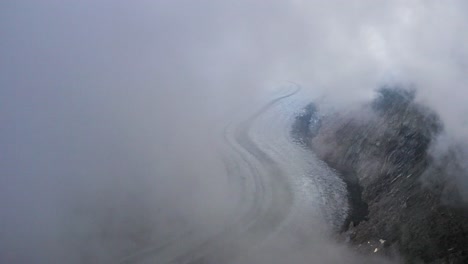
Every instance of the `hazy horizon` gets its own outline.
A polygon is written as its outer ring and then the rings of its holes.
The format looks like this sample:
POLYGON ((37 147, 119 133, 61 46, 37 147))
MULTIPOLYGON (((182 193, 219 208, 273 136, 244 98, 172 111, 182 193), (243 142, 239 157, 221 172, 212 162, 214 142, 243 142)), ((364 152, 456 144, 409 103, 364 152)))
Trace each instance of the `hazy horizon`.
POLYGON ((1 122, 0 154, 0 260, 14 259, 21 263, 80 262, 82 253, 95 250, 103 254, 101 261, 108 262, 124 248, 133 246, 124 239, 112 244, 93 241, 93 236, 103 230, 136 232, 129 223, 134 223, 155 236, 164 236, 167 231, 163 223, 204 228, 229 211, 233 204, 223 191, 227 184, 221 176, 224 170, 215 151, 215 131, 229 122, 235 112, 260 108, 272 92, 285 83, 296 82, 311 99, 318 98, 336 109, 371 100, 379 85, 397 83, 415 87, 418 101, 428 105, 440 115, 450 142, 466 142, 468 133, 467 75, 468 59, 468 3, 464 1, 402 1, 300 1, 186 1, 7 1, 0 2, 0 118, 1 122), (109 228, 108 219, 113 219, 113 226, 109 228))

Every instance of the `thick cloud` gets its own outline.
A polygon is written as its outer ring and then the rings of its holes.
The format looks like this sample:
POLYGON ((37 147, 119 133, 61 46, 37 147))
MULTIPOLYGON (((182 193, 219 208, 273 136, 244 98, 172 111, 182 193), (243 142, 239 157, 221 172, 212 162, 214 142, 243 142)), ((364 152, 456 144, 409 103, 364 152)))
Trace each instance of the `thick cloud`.
MULTIPOLYGON (((216 208, 229 208, 229 201, 219 194, 218 187, 224 183, 223 178, 212 178, 216 184, 206 186, 201 179, 221 170, 209 148, 211 132, 235 109, 252 108, 265 91, 285 81, 300 83, 315 96, 323 95, 337 107, 372 97, 374 88, 382 83, 395 81, 414 84, 420 91, 418 97, 439 111, 450 133, 462 137, 466 136, 467 55, 468 26, 467 5, 462 1, 252 1, 47 1, 3 1, 0 5, 0 68, 0 118, 2 125, 0 140, 0 183, 1 225, 0 256, 22 256, 19 261, 70 259, 70 254, 80 254, 69 248, 70 244, 86 241, 87 228, 100 226, 80 210, 80 218, 69 217, 84 207, 105 214, 95 201, 100 200, 106 208, 134 208, 139 204, 144 212, 176 193, 188 196, 161 203, 175 215, 177 211, 200 207, 201 193, 221 196, 203 207, 216 215, 216 208), (63 241, 64 234, 85 234, 76 241, 63 241)), ((154 225, 153 218, 134 220, 125 218, 128 213, 116 209, 109 214, 122 214, 125 221, 149 221, 141 224, 154 225)), ((129 247, 124 241, 114 247, 129 247)))

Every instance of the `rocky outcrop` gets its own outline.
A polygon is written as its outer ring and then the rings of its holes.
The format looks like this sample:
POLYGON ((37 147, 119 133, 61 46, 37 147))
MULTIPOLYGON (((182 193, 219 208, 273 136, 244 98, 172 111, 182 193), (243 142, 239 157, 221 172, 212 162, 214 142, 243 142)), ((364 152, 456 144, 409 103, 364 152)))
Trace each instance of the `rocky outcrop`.
MULTIPOLYGON (((342 230, 352 244, 363 252, 391 255, 398 251, 407 263, 468 263, 468 208, 459 195, 454 177, 467 172, 460 169, 454 174, 452 169, 456 166, 457 150, 449 151, 436 157, 431 154, 431 147, 439 134, 443 132, 443 127, 437 115, 427 107, 414 102, 415 92, 396 87, 383 87, 378 91, 379 95, 374 101, 346 113, 337 113, 323 117, 318 131, 308 134, 310 140, 306 144, 323 160, 340 174, 347 186, 351 210, 342 230)), ((304 115, 295 122, 307 122, 308 116, 304 115)))

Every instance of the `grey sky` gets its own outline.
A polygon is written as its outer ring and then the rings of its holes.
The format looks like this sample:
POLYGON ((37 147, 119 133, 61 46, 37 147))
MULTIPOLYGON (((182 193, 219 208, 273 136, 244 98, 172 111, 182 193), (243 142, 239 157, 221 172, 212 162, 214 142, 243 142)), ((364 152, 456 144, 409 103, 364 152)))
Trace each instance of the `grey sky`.
MULTIPOLYGON (((426 102, 438 111, 446 123, 448 132, 466 139, 468 80, 468 6, 463 0, 337 1, 246 1, 168 1, 19 1, 8 0, 0 2, 0 209, 0 249, 31 252, 23 260, 42 259, 46 262, 57 257, 48 255, 47 249, 60 248, 62 235, 68 227, 62 226, 71 203, 110 189, 104 200, 112 200, 123 192, 133 193, 152 182, 161 188, 144 192, 146 196, 136 199, 151 201, 168 193, 186 193, 190 187, 181 187, 179 183, 196 179, 186 176, 186 171, 195 171, 201 178, 207 168, 217 171, 219 166, 212 163, 207 132, 235 109, 253 107, 266 91, 286 81, 298 82, 314 96, 323 95, 338 107, 371 98, 375 87, 384 82, 395 81, 414 84, 420 91, 418 99, 426 102), (187 161, 188 168, 177 168, 176 158, 187 161), (126 176, 135 175, 130 182, 126 176)), ((187 209, 195 199, 176 199, 170 207, 187 209)), ((122 199, 131 207, 133 201, 122 199)))

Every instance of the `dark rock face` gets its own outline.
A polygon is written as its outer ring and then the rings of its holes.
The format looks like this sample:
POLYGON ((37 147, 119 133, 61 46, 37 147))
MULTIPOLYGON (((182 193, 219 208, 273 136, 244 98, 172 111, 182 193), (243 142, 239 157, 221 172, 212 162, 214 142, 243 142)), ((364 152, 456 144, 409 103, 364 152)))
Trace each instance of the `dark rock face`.
MULTIPOLYGON (((379 253, 388 254, 396 250, 402 255, 407 263, 468 263, 468 207, 460 198, 453 180, 456 152, 449 152, 436 159, 430 153, 430 148, 436 137, 443 131, 443 127, 436 114, 426 107, 414 102, 415 92, 397 87, 383 87, 378 91, 379 95, 373 102, 349 113, 331 115, 322 119, 320 129, 313 135, 309 133, 309 146, 330 166, 339 172, 348 187, 351 210, 343 229, 352 243, 365 252, 374 252, 378 247, 379 253), (377 247, 369 241, 380 241, 377 247)), ((309 117, 303 116, 298 118, 298 122, 309 117)), ((463 170, 459 169, 455 174, 459 175, 463 170)))
POLYGON ((291 133, 292 136, 295 141, 300 144, 307 147, 311 147, 311 138, 315 137, 320 129, 321 121, 320 117, 318 116, 318 112, 317 108, 314 103, 310 103, 305 107, 304 107, 303 111, 296 116, 296 119, 292 126, 291 133))

